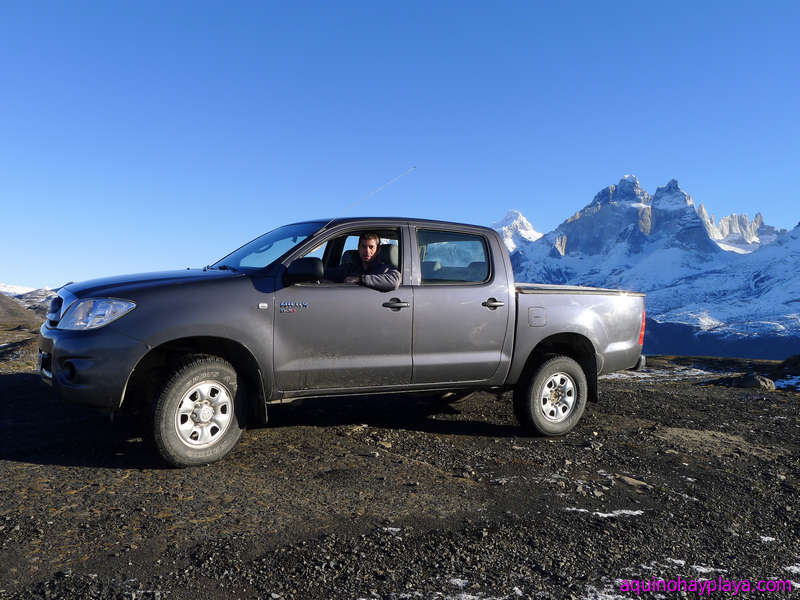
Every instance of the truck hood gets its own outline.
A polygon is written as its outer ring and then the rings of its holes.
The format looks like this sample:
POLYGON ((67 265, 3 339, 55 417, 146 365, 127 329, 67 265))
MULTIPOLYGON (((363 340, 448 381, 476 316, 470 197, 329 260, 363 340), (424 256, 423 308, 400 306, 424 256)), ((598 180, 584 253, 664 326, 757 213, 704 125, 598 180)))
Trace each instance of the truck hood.
POLYGON ((191 269, 114 276, 67 284, 63 289, 79 298, 109 296, 121 296, 130 291, 184 284, 203 281, 226 279, 243 277, 242 272, 228 271, 191 269))

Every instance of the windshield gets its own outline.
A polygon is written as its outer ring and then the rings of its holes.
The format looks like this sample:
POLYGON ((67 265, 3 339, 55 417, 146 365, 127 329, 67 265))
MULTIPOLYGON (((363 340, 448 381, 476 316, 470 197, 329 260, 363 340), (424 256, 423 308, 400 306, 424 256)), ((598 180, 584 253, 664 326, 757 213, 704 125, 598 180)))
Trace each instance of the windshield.
POLYGON ((323 226, 325 222, 304 222, 280 227, 265 234, 248 243, 211 266, 218 269, 233 268, 238 270, 259 269, 266 267, 304 241, 323 226))

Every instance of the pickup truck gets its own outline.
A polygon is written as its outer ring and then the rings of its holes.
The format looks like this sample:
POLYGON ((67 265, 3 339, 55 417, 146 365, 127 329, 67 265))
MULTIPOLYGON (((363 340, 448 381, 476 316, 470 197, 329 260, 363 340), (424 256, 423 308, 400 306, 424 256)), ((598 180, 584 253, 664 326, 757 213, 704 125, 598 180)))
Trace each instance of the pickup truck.
POLYGON ((206 268, 102 278, 61 287, 41 328, 38 358, 40 376, 67 401, 138 414, 144 421, 144 433, 168 464, 179 466, 206 464, 223 458, 236 445, 245 426, 266 423, 268 405, 300 398, 406 392, 443 393, 454 390, 512 390, 515 413, 522 426, 545 437, 566 434, 579 422, 588 401, 598 398, 598 375, 641 365, 645 318, 644 294, 607 289, 515 283, 509 255, 499 235, 492 229, 466 224, 406 218, 343 218, 289 224, 264 234, 206 268), (334 283, 325 275, 357 257, 359 235, 365 232, 377 233, 381 260, 400 271, 399 288, 385 292, 352 283, 334 283))

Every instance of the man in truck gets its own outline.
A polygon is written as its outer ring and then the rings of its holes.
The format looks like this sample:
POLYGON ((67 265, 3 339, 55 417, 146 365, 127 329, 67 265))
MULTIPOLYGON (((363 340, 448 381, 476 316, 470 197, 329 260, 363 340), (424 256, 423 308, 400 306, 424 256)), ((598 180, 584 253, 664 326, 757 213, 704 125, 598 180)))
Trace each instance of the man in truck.
POLYGON ((333 281, 362 285, 383 292, 393 291, 399 287, 401 278, 400 272, 394 265, 385 263, 381 257, 381 249, 380 236, 374 232, 363 232, 359 238, 358 253, 360 260, 350 261, 344 261, 341 266, 333 269, 327 274, 327 278, 333 281))

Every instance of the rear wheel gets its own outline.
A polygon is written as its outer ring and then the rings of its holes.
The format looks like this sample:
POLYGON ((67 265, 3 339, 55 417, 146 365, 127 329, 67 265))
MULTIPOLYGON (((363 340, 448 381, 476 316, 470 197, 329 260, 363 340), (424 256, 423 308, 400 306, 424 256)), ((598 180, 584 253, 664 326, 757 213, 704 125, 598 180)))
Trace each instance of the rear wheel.
POLYGON ((164 387, 154 407, 153 431, 155 444, 162 457, 171 465, 180 467, 207 464, 221 459, 231 451, 241 437, 242 417, 246 404, 236 371, 228 362, 216 357, 202 357, 191 361, 178 368, 164 387))
POLYGON ((585 373, 577 361, 565 356, 555 356, 545 361, 532 371, 530 375, 519 384, 514 396, 514 406, 517 417, 522 426, 534 429, 540 435, 551 436, 563 435, 573 429, 580 419, 585 409, 588 389, 585 373))

